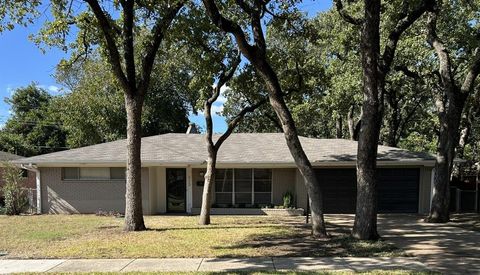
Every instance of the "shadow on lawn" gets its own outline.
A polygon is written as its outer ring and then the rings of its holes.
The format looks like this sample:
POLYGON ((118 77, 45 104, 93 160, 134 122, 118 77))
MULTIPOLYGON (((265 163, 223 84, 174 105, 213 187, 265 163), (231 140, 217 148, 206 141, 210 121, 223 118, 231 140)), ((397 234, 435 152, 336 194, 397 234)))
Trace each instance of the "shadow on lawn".
POLYGON ((153 228, 147 228, 147 231, 151 231, 164 232, 168 231, 187 230, 208 230, 229 229, 242 229, 263 228, 287 228, 290 226, 282 225, 275 225, 271 224, 269 225, 254 225, 250 226, 240 225, 234 225, 228 226, 224 225, 220 226, 211 225, 205 226, 197 225, 199 226, 185 227, 173 227, 153 228))
POLYGON ((232 249, 240 252, 220 256, 223 257, 247 257, 247 254, 242 254, 242 249, 264 249, 268 251, 269 256, 276 257, 343 257, 347 256, 364 257, 403 256, 407 256, 404 252, 393 245, 383 240, 377 241, 361 241, 354 239, 349 235, 350 227, 336 224, 327 223, 328 231, 331 238, 325 239, 316 239, 311 237, 310 233, 311 227, 306 225, 296 226, 289 234, 256 234, 251 236, 247 239, 240 243, 214 247, 214 249, 232 249))

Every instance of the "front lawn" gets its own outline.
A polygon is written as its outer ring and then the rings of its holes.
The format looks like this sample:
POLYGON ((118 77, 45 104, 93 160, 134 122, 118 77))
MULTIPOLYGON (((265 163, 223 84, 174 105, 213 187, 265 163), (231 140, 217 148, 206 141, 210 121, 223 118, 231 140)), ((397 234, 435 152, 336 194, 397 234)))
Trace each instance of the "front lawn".
POLYGON ((311 256, 405 256, 403 252, 387 242, 367 242, 353 240, 347 236, 350 229, 337 226, 329 226, 329 231, 333 238, 326 240, 316 240, 309 237, 310 228, 303 223, 304 218, 284 218, 261 216, 212 216, 213 225, 207 226, 197 226, 197 216, 149 216, 144 218, 148 231, 127 233, 122 231, 123 219, 112 217, 102 217, 91 215, 41 215, 39 216, 20 216, 14 217, 0 216, 0 252, 4 251, 8 253, 7 258, 154 258, 177 257, 212 257, 311 256))

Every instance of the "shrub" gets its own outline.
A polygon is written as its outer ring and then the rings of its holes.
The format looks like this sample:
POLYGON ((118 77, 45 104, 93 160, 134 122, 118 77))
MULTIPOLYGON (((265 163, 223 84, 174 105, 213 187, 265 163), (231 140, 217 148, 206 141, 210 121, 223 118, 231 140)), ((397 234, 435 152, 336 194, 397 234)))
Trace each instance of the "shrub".
POLYGON ((23 186, 23 182, 24 182, 21 169, 11 164, 12 163, 4 162, 3 165, 3 172, 2 176, 4 184, 1 189, 4 199, 4 211, 6 215, 18 215, 22 213, 27 209, 29 204, 27 192, 23 186))
POLYGON ((291 208, 293 205, 293 195, 290 191, 286 192, 283 196, 283 207, 286 208, 291 208))

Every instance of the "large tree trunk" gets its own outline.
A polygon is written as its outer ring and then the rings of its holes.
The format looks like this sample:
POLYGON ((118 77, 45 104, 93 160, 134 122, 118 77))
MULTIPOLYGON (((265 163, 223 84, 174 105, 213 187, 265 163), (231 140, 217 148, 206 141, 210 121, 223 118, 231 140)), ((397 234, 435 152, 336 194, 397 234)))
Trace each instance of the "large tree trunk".
POLYGON ((142 204, 141 181, 141 115, 144 98, 141 96, 136 96, 129 94, 125 94, 125 103, 127 114, 127 160, 126 183, 126 193, 125 222, 124 230, 129 231, 139 231, 147 229, 144 224, 142 204))
POLYGON ((363 26, 361 47, 362 57, 364 96, 362 108, 363 112, 358 144, 357 163, 357 191, 356 212, 352 235, 355 238, 365 240, 374 240, 380 238, 377 229, 377 184, 376 165, 377 151, 380 128, 379 93, 380 77, 378 72, 379 38, 380 8, 380 0, 365 0, 365 22, 363 26))
POLYGON ((285 138, 290 151, 300 172, 304 179, 304 181, 310 200, 310 206, 312 218, 312 236, 322 238, 327 236, 323 214, 323 198, 322 191, 314 170, 304 151, 300 142, 295 124, 292 116, 284 100, 279 82, 276 75, 273 71, 269 64, 263 63, 256 64, 256 67, 266 82, 269 93, 269 99, 270 103, 281 123, 285 138))
POLYGON ((211 195, 215 180, 216 168, 216 161, 217 153, 213 146, 208 146, 208 154, 209 154, 207 162, 207 169, 204 178, 204 185, 203 190, 201 211, 199 221, 199 225, 210 225, 210 216, 212 201, 211 195))
POLYGON ((339 114, 336 120, 336 138, 340 138, 339 139, 343 138, 343 121, 341 116, 339 114))
POLYGON ((441 102, 440 98, 437 101, 438 114, 440 125, 437 148, 437 154, 435 166, 435 173, 433 187, 432 203, 430 213, 426 220, 428 222, 439 223, 449 222, 450 183, 451 174, 453 166, 453 161, 455 157, 455 149, 459 141, 459 131, 462 113, 465 104, 466 96, 458 91, 450 91, 446 99, 449 102, 441 102))

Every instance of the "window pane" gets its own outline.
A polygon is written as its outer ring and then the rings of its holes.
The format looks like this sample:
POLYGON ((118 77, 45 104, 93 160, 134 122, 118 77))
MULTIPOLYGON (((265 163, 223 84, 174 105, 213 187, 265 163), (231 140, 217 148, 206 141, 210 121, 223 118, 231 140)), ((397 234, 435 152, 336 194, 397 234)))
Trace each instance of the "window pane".
POLYGON ((126 169, 121 167, 113 167, 115 168, 110 168, 110 178, 113 179, 125 179, 126 177, 126 169))
POLYGON ((63 168, 63 175, 64 179, 79 179, 79 169, 77 168, 63 168))
POLYGON ((232 187, 232 178, 233 174, 231 169, 219 169, 216 171, 215 184, 215 191, 218 192, 232 192, 233 188, 232 187))
POLYGON ((246 180, 251 182, 252 178, 252 170, 250 169, 235 169, 235 182, 236 182, 240 180, 246 180))
POLYGON ((258 179, 263 180, 271 180, 272 176, 272 172, 271 169, 254 169, 254 177, 256 181, 258 179))
POLYGON ((235 172, 235 193, 243 192, 247 192, 251 193, 252 191, 252 170, 250 169, 236 169, 235 172))
POLYGON ((109 179, 110 177, 110 169, 108 168, 80 168, 80 179, 109 179))
POLYGON ((217 204, 231 204, 232 202, 232 193, 216 193, 215 202, 217 204))
POLYGON ((271 192, 271 180, 255 180, 254 187, 255 192, 271 192))
POLYGON ((254 203, 262 205, 269 204, 271 203, 272 177, 272 169, 254 169, 254 203))
POLYGON ((235 204, 251 204, 252 202, 252 193, 235 193, 235 204))
POLYGON ((255 204, 270 204, 271 202, 271 193, 255 193, 254 200, 255 204))

